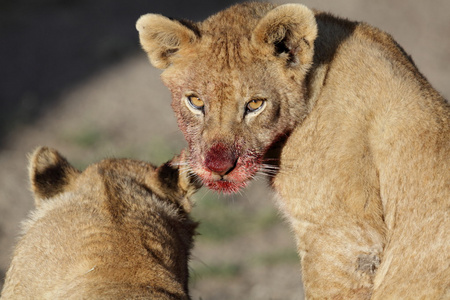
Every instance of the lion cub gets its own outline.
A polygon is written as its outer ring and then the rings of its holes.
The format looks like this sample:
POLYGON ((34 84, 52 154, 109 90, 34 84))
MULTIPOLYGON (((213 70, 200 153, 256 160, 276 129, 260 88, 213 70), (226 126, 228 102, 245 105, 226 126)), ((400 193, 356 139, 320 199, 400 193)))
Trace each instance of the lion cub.
POLYGON ((254 2, 235 5, 198 23, 173 20, 160 15, 148 14, 141 17, 136 24, 142 46, 154 66, 163 70, 162 80, 172 93, 172 106, 190 149, 190 166, 208 188, 225 193, 236 192, 261 172, 269 174, 279 206, 290 222, 297 241, 307 299, 429 299, 450 298, 450 106, 417 69, 413 61, 390 35, 364 23, 353 22, 297 4, 274 5, 269 3, 254 2))
POLYGON ((82 173, 73 167, 55 150, 43 147, 36 150, 31 156, 29 171, 36 208, 23 224, 23 232, 15 250, 2 293, 2 299, 150 299, 189 299, 188 288, 188 261, 197 224, 188 217, 191 206, 189 197, 198 188, 188 180, 187 173, 175 166, 180 158, 156 168, 145 162, 126 159, 106 159, 90 166, 82 173))

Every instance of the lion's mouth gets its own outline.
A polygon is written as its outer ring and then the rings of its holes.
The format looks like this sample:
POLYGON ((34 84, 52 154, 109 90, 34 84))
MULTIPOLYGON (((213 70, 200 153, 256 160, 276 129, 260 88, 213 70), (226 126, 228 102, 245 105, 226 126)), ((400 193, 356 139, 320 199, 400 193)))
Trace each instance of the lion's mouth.
POLYGON ((222 193, 229 194, 234 193, 247 186, 248 182, 254 177, 259 169, 262 157, 260 152, 253 150, 242 151, 240 145, 231 145, 221 142, 215 142, 206 150, 202 152, 197 152, 196 149, 191 149, 191 153, 196 153, 190 157, 190 165, 192 170, 201 180, 204 186, 212 190, 222 193))
POLYGON ((204 166, 203 165, 193 169, 196 174, 201 180, 204 186, 214 191, 226 194, 230 194, 235 193, 242 189, 246 187, 252 178, 254 178, 259 168, 258 160, 250 160, 248 161, 240 159, 239 160, 235 168, 229 172, 223 175, 216 174, 204 166))

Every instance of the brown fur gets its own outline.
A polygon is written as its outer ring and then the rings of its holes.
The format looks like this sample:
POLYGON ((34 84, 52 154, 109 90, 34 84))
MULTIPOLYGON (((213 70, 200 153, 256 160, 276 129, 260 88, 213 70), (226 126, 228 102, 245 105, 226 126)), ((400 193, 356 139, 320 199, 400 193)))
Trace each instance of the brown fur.
POLYGON ((196 189, 189 181, 185 172, 180 172, 174 163, 180 163, 180 158, 156 168, 148 163, 125 159, 106 159, 90 166, 83 172, 76 170, 55 150, 43 147, 36 150, 30 158, 30 177, 37 208, 23 224, 23 233, 15 250, 11 265, 7 273, 1 299, 189 299, 188 288, 188 260, 196 225, 189 217, 190 206, 189 197, 196 189))
POLYGON ((396 299, 400 298, 429 299, 450 298, 450 267, 449 218, 450 194, 450 108, 448 103, 432 88, 400 46, 387 34, 364 23, 351 22, 320 12, 313 12, 302 5, 284 5, 276 7, 270 4, 252 3, 234 6, 211 17, 199 24, 174 21, 158 15, 145 15, 138 20, 137 27, 143 47, 155 67, 166 68, 161 77, 173 94, 172 106, 190 147, 191 154, 190 165, 206 186, 217 191, 234 192, 242 187, 259 172, 270 174, 280 208, 285 214, 295 233, 302 262, 303 280, 308 299, 396 299), (244 107, 253 99, 265 99, 265 105, 258 111, 249 113, 244 107), (202 99, 204 106, 199 110, 188 103, 190 95, 202 99))

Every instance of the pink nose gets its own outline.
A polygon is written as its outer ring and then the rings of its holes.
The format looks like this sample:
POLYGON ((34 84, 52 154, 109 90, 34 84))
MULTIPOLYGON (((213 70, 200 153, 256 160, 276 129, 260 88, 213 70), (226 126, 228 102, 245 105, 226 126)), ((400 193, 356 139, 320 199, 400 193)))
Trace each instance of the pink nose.
POLYGON ((222 176, 227 174, 233 170, 236 164, 237 159, 235 155, 221 143, 217 143, 212 147, 209 150, 206 155, 204 164, 206 168, 212 172, 222 176))

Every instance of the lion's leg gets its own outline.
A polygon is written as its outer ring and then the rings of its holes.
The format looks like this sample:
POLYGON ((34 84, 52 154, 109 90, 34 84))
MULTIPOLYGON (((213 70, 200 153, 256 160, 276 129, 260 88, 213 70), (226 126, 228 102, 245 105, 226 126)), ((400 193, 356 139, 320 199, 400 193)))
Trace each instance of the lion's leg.
POLYGON ((303 278, 307 299, 370 299, 373 289, 373 281, 378 267, 382 259, 383 239, 381 234, 366 224, 357 221, 353 223, 349 220, 344 224, 342 217, 337 222, 344 226, 330 226, 323 224, 304 234, 298 241, 299 250, 301 257, 303 278))
POLYGON ((420 217, 414 213, 408 214, 411 221, 393 230, 389 237, 389 241, 385 247, 383 259, 375 278, 373 299, 450 299, 450 245, 448 241, 450 230, 448 214, 444 211, 437 211, 432 214, 421 213, 420 217))

